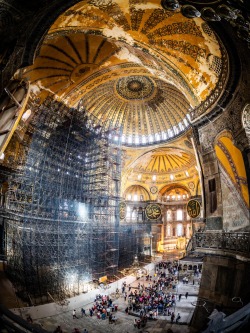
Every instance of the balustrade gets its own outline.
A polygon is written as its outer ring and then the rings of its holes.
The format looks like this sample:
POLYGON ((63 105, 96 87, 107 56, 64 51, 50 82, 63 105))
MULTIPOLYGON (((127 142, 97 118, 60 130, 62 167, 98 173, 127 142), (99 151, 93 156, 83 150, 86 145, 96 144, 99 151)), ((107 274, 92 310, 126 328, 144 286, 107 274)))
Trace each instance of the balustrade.
POLYGON ((233 251, 244 253, 250 253, 250 232, 196 232, 193 239, 194 243, 194 248, 204 248, 233 251))

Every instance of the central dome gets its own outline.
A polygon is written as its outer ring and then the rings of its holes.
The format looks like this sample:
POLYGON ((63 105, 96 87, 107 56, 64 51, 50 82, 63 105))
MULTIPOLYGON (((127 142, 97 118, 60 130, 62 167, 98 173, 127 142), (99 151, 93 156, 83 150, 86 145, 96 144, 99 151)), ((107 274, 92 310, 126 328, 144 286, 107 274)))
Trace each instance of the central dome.
POLYGON ((192 20, 184 17, 181 13, 164 10, 159 2, 146 1, 142 3, 116 0, 108 1, 106 5, 101 1, 94 0, 89 2, 82 1, 69 9, 56 20, 41 44, 33 65, 24 70, 24 78, 31 83, 32 98, 43 100, 49 96, 73 108, 77 108, 81 105, 94 121, 105 129, 120 128, 122 144, 128 146, 144 146, 172 140, 186 132, 192 122, 210 111, 222 93, 227 80, 228 60, 226 52, 221 42, 206 22, 199 18, 192 20))
POLYGON ((127 77, 123 77, 118 80, 116 86, 116 90, 119 95, 125 99, 130 100, 139 100, 146 99, 149 97, 151 97, 154 92, 155 88, 155 85, 152 79, 148 77, 144 76, 131 76, 127 77))

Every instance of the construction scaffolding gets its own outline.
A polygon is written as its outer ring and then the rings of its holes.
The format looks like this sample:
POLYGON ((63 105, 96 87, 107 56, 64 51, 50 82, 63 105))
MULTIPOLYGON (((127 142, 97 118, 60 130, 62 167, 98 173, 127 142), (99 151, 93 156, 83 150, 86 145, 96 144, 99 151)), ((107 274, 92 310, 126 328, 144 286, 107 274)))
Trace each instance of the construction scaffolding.
POLYGON ((27 151, 25 162, 16 173, 10 177, 7 201, 4 214, 5 222, 6 245, 8 262, 8 274, 20 296, 33 304, 39 304, 53 300, 63 302, 66 298, 83 292, 87 282, 95 280, 105 276, 111 276, 116 274, 118 268, 119 252, 119 216, 121 157, 120 140, 121 136, 118 129, 103 130, 96 120, 85 112, 84 108, 73 109, 48 98, 41 106, 30 124, 30 139, 26 141, 27 151))
POLYGON ((136 256, 140 262, 145 262, 145 243, 147 235, 151 232, 151 224, 147 223, 140 223, 132 221, 126 220, 126 222, 120 221, 119 236, 120 234, 119 241, 119 270, 121 270, 130 267, 134 262, 136 256))

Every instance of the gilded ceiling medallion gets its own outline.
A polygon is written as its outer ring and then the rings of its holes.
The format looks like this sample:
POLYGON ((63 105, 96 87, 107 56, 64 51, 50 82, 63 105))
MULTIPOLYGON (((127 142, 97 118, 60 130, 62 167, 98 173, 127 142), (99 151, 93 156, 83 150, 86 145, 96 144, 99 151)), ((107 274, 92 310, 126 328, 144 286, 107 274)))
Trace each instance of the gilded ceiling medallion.
POLYGON ((94 69, 98 67, 97 66, 96 64, 81 64, 76 67, 71 74, 70 79, 72 82, 76 82, 80 79, 79 78, 84 76, 89 72, 94 69))
POLYGON ((150 78, 145 76, 130 76, 126 77, 123 77, 118 80, 116 84, 116 90, 119 95, 123 98, 129 100, 140 100, 148 98, 152 96, 155 91, 155 85, 154 81, 150 78))

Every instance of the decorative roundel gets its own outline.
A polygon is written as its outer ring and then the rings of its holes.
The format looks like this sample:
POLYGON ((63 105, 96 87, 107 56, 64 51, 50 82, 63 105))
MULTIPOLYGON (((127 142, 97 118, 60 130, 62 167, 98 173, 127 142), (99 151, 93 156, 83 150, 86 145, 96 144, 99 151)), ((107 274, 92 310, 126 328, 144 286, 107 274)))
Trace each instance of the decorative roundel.
POLYGON ((156 186, 152 186, 150 189, 150 191, 153 195, 154 194, 158 192, 158 188, 156 186))
POLYGON ((192 218, 196 218, 200 215, 201 209, 200 202, 196 200, 192 199, 187 203, 187 211, 188 215, 192 218))
POLYGON ((146 211, 145 209, 146 216, 148 219, 153 220, 157 220, 160 216, 161 218, 161 208, 159 204, 150 204, 146 206, 146 211))
POLYGON ((121 220, 125 219, 126 215, 126 204, 125 202, 121 202, 119 205, 119 215, 121 220))
POLYGON ((194 190, 195 186, 194 182, 190 182, 189 181, 188 186, 191 190, 194 190))
POLYGON ((126 77, 123 77, 118 80, 116 84, 116 89, 119 95, 125 99, 130 100, 141 100, 150 97, 153 93, 155 89, 155 85, 153 81, 153 80, 145 76, 130 76, 126 77))

